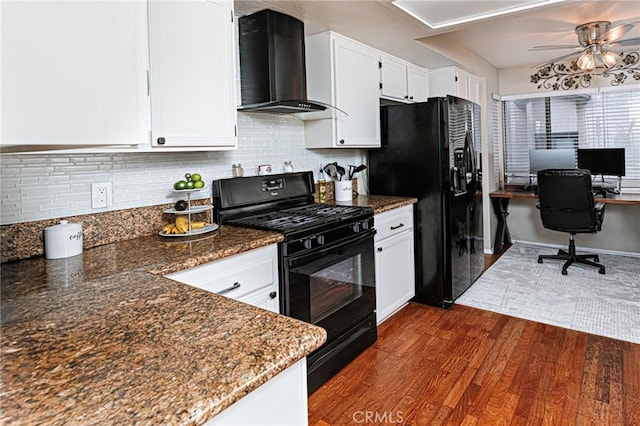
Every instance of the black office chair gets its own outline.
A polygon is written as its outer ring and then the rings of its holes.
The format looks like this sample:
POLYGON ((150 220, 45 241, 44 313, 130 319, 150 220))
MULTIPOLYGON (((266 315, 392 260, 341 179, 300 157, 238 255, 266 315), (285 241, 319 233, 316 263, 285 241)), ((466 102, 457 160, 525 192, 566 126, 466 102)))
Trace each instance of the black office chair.
POLYGON ((546 169, 538 172, 537 177, 539 196, 538 206, 543 226, 548 229, 570 233, 569 251, 559 250, 557 255, 541 255, 537 258, 539 263, 543 263, 543 259, 553 259, 566 261, 562 268, 562 274, 567 276, 567 269, 573 262, 598 267, 600 274, 605 274, 605 267, 599 263, 598 254, 576 255, 574 237, 576 233, 595 233, 601 230, 604 213, 605 203, 595 203, 592 188, 591 174, 588 170, 574 169, 546 169))

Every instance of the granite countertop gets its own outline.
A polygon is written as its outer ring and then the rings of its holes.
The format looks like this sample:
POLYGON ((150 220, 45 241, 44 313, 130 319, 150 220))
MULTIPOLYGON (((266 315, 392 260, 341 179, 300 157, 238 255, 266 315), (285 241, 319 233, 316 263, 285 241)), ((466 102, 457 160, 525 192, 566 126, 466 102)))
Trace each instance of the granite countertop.
POLYGON ((321 328, 170 280, 160 275, 281 241, 281 234, 223 226, 205 237, 176 241, 154 236, 105 245, 84 251, 82 255, 56 260, 37 258, 2 264, 2 355, 1 377, 3 399, 0 424, 131 424, 137 422, 152 424, 201 424, 321 345, 326 339, 326 332, 321 328))
POLYGON ((383 196, 375 195, 359 195, 350 201, 345 201, 335 202, 335 204, 342 205, 364 206, 373 208, 375 214, 379 214, 394 209, 417 203, 417 199, 409 197, 383 196))
MULTIPOLYGON (((0 422, 4 424, 67 424, 90 423, 129 424, 136 422, 156 424, 202 424, 298 360, 312 352, 326 340, 326 332, 321 328, 167 279, 163 275, 282 241, 282 234, 225 226, 211 233, 187 238, 162 238, 156 235, 103 245, 86 250, 80 256, 50 261, 40 257, 1 264, 1 300, 2 304, 1 381, 3 400, 0 422)), ((373 207, 375 214, 414 203, 416 199, 361 195, 346 204, 373 207)))

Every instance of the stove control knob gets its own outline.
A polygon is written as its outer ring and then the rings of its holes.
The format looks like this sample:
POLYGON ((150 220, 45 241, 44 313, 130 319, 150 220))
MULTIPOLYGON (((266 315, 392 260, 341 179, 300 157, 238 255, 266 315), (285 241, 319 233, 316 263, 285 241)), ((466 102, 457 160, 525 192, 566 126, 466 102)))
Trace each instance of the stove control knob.
POLYGON ((316 239, 318 245, 322 245, 325 244, 325 236, 323 235, 318 235, 316 239))
POLYGON ((359 223, 355 223, 352 225, 352 229, 354 233, 358 233, 360 230, 360 225, 359 223))
POLYGON ((312 246, 312 240, 309 238, 302 241, 302 242, 305 249, 310 249, 312 246))
POLYGON ((362 229, 364 230, 368 230, 369 228, 369 222, 367 221, 363 221, 362 224, 362 229))

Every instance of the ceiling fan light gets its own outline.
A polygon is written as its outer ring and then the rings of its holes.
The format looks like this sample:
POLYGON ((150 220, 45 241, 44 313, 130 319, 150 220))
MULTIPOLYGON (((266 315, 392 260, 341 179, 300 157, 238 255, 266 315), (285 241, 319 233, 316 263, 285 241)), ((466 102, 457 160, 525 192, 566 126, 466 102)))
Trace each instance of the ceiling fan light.
POLYGON ((593 52, 589 51, 580 56, 577 61, 576 64, 579 68, 587 72, 595 71, 596 65, 595 56, 593 52))
POLYGON ((614 52, 603 50, 601 55, 602 59, 602 61, 604 64, 606 68, 610 68, 614 66, 619 62, 620 58, 620 56, 614 52))

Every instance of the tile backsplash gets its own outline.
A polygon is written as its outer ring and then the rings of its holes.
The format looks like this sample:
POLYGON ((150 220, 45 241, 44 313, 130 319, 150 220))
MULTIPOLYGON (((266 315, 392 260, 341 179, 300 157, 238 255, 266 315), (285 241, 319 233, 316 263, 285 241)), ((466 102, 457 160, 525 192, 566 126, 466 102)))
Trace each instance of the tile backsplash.
MULTIPOLYGON (((344 165, 362 163, 366 151, 351 149, 308 150, 304 148, 304 123, 294 117, 238 113, 239 133, 238 150, 219 152, 152 153, 1 155, 0 160, 1 181, 0 206, 0 224, 8 224, 94 213, 154 205, 175 201, 175 195, 170 192, 174 182, 181 179, 185 172, 199 172, 210 189, 210 180, 231 177, 231 166, 235 163, 241 163, 246 175, 256 175, 258 165, 268 163, 272 165, 274 173, 281 173, 284 161, 291 161, 296 171, 311 170, 316 174, 320 164, 336 161, 344 165), (108 181, 113 182, 113 205, 106 209, 91 209, 91 183, 108 181)), ((210 193, 205 189, 196 198, 210 197, 210 193)))

